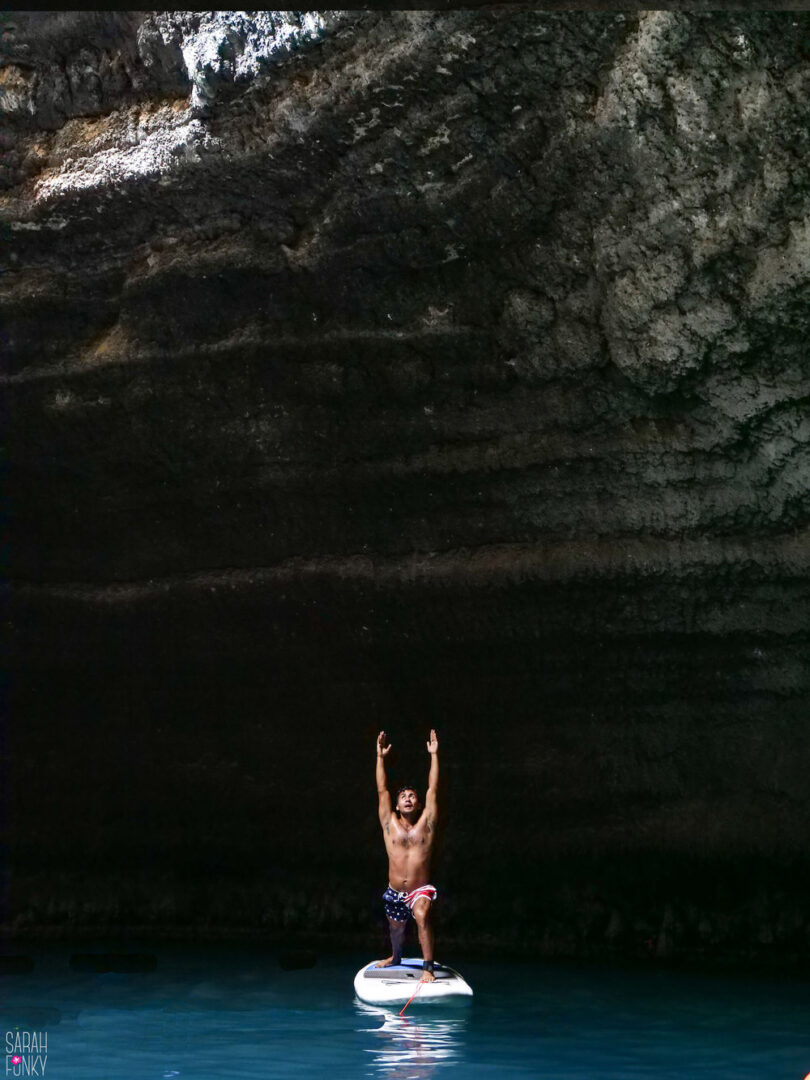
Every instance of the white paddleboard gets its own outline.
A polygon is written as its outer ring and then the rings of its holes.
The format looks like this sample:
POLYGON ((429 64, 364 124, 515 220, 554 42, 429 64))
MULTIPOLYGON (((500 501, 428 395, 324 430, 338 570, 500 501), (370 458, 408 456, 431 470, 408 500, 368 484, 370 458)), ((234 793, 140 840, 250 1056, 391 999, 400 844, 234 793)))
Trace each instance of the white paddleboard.
POLYGON ((354 981, 355 994, 363 1002, 373 1005, 405 1005, 419 988, 411 1004, 453 1001, 460 1002, 473 996, 472 989, 459 973, 452 968, 436 963, 434 969, 435 982, 420 983, 423 971, 422 960, 418 958, 403 958, 399 965, 382 968, 375 967, 376 960, 357 971, 354 981))

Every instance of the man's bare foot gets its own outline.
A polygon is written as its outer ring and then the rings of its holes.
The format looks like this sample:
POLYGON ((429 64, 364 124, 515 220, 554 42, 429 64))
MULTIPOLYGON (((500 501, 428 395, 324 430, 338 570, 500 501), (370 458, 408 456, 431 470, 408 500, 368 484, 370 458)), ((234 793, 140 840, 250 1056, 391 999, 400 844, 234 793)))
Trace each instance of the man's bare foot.
POLYGON ((420 982, 431 982, 435 981, 435 977, 433 973, 429 971, 424 970, 420 979, 420 982))
POLYGON ((401 961, 397 960, 393 955, 372 965, 376 968, 382 968, 398 964, 401 961))

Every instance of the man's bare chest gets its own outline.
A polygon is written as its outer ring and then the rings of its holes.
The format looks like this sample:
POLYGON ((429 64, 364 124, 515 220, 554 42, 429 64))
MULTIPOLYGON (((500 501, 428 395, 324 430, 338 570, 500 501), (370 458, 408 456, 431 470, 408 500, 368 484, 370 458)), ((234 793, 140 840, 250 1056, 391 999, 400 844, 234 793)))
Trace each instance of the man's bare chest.
POLYGON ((431 834, 425 827, 419 827, 409 830, 405 830, 396 823, 392 823, 386 831, 386 842, 389 847, 396 850, 425 849, 430 846, 431 834))

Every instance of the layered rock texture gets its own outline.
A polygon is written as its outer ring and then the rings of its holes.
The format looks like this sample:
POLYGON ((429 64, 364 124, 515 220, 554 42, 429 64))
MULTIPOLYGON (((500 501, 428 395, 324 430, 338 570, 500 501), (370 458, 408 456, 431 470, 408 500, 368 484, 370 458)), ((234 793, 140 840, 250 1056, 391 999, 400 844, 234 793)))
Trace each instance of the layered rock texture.
POLYGON ((804 14, 544 11, 36 14, 5 16, 0 91, 3 127, 2 349, 9 509, 8 698, 4 808, 8 862, 5 926, 14 932, 102 925, 364 934, 374 948, 385 872, 373 780, 375 733, 385 727, 393 741, 392 779, 424 783, 428 728, 440 730, 446 827, 436 875, 444 940, 527 944, 544 952, 809 956, 808 796, 810 372, 810 32, 804 14))

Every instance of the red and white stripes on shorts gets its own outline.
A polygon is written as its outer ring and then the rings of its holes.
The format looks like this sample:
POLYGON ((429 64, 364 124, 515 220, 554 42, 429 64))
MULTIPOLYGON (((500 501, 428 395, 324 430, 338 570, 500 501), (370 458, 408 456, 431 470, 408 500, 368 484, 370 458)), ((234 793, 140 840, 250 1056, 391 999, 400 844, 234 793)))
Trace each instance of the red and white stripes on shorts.
POLYGON ((427 897, 430 901, 435 901, 437 895, 437 891, 435 887, 431 885, 424 885, 406 894, 402 898, 403 902, 412 910, 416 901, 423 896, 427 897))

